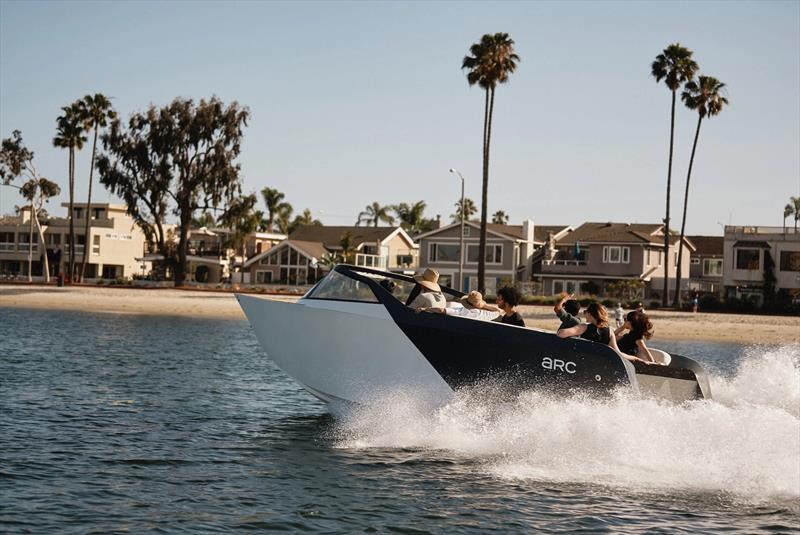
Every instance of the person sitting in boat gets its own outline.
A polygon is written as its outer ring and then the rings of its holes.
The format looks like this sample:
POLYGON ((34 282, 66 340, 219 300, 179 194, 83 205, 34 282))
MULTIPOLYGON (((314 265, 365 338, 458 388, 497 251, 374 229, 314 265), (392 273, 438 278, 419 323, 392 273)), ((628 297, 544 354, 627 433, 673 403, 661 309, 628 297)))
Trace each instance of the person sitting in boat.
POLYGON ((574 294, 568 294, 564 293, 561 300, 554 306, 554 311, 561 321, 561 325, 559 326, 559 330, 577 326, 582 323, 578 316, 580 312, 580 303, 574 298, 574 294))
MULTIPOLYGON (((558 330, 557 335, 561 338, 566 338, 576 336, 588 340, 605 344, 610 346, 619 352, 615 337, 610 329, 608 313, 605 307, 599 303, 591 303, 584 311, 586 322, 573 327, 558 330)), ((635 360, 634 356, 628 360, 635 360)))
POLYGON ((456 301, 451 301, 447 303, 445 308, 422 308, 418 310, 423 311, 481 320, 493 320, 499 316, 502 311, 499 307, 487 303, 483 298, 481 293, 473 290, 456 301))
POLYGON ((438 308, 446 308, 446 300, 438 283, 439 278, 439 274, 435 269, 427 268, 422 274, 414 277, 420 290, 418 296, 408 305, 412 308, 418 311, 425 309, 438 308))
POLYGON ((525 327, 525 323, 520 314, 516 311, 516 307, 520 302, 522 297, 520 292, 515 288, 510 286, 506 286, 497 291, 496 303, 502 312, 501 316, 495 320, 502 323, 521 327, 525 327))
POLYGON ((645 340, 651 338, 653 333, 653 325, 646 314, 635 309, 627 315, 625 323, 615 333, 619 350, 623 353, 634 356, 646 362, 655 363, 656 361, 653 355, 645 344, 645 340), (619 336, 621 332, 627 331, 625 335, 619 336))

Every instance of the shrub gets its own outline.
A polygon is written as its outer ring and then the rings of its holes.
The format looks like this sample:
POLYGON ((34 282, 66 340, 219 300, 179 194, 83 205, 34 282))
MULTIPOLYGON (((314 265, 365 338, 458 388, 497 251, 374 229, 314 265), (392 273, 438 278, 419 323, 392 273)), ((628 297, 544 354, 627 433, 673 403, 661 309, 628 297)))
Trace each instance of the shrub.
POLYGON ((98 285, 102 285, 105 284, 105 280, 103 278, 99 278, 96 280, 96 284, 98 285))
POLYGON ((656 309, 660 308, 661 304, 660 301, 654 299, 650 301, 648 305, 650 309, 656 309))
POLYGON ((617 302, 610 299, 604 299, 603 301, 602 299, 602 304, 607 308, 615 308, 617 302))
POLYGON ((720 300, 716 295, 712 294, 707 294, 701 296, 698 301, 699 311, 708 311, 719 310, 722 304, 720 300))

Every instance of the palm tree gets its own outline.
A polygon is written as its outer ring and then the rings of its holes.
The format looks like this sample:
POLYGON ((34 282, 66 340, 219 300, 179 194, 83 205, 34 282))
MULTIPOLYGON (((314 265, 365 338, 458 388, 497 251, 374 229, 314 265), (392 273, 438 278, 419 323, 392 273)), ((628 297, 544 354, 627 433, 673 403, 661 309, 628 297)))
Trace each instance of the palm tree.
POLYGON ((400 222, 401 227, 405 230, 413 234, 419 233, 424 220, 424 213, 426 206, 425 200, 422 200, 412 204, 400 203, 392 208, 400 222))
MULTIPOLYGON (((464 217, 465 221, 469 221, 472 216, 477 213, 477 209, 474 202, 469 198, 464 198, 464 217)), ((451 215, 452 222, 461 222, 461 199, 455 202, 456 209, 457 207, 456 213, 451 215)))
POLYGON ((289 235, 295 230, 303 226, 321 226, 322 222, 314 218, 312 213, 310 209, 306 208, 301 215, 295 216, 289 227, 289 235))
POLYGON ((794 197, 792 196, 789 203, 784 207, 784 228, 785 226, 785 219, 790 216, 794 216, 794 228, 795 234, 797 231, 798 221, 800 221, 800 197, 794 197))
POLYGON ((713 77, 700 75, 697 81, 692 80, 687 82, 681 95, 684 104, 690 109, 698 111, 698 120, 687 175, 680 236, 678 247, 678 258, 676 276, 676 291, 673 305, 679 307, 681 303, 680 294, 680 285, 682 273, 681 266, 688 202, 690 179, 702 120, 706 117, 710 118, 719 114, 724 106, 728 104, 728 100, 725 95, 726 91, 725 84, 713 77))
POLYGON ((472 45, 469 51, 471 55, 465 56, 462 62, 462 69, 468 69, 467 80, 470 86, 477 84, 485 90, 483 146, 483 173, 480 239, 479 243, 478 290, 485 294, 485 258, 490 145, 495 91, 497 85, 507 82, 510 76, 515 70, 520 59, 518 55, 514 53, 514 42, 507 33, 484 34, 480 41, 472 45))
MULTIPOLYGON (((278 205, 276 213, 269 216, 274 217, 280 232, 287 235, 291 233, 291 219, 293 212, 293 208, 289 203, 283 202, 278 205)), ((271 223, 269 227, 271 233, 271 223)))
MULTIPOLYGON (((86 139, 83 133, 83 127, 81 117, 81 109, 77 101, 70 106, 62 107, 63 114, 57 118, 57 133, 53 140, 53 146, 60 148, 65 148, 69 150, 69 167, 68 171, 69 193, 69 232, 68 241, 69 245, 68 278, 70 282, 74 279, 75 271, 75 242, 74 219, 74 198, 75 150, 81 150, 86 139)), ((85 239, 84 249, 88 246, 85 239)))
POLYGON ((492 223, 497 224, 508 224, 509 220, 509 216, 502 210, 498 210, 492 217, 492 223))
POLYGON ((79 102, 80 116, 83 123, 83 130, 87 132, 94 131, 87 197, 87 211, 84 230, 85 243, 82 255, 80 274, 80 281, 84 278, 87 260, 87 251, 91 242, 89 233, 93 175, 97 141, 99 129, 107 126, 117 115, 113 108, 109 99, 102 94, 97 93, 93 96, 88 94, 79 102))
POLYGON ((698 65, 692 58, 693 52, 677 43, 670 45, 659 54, 651 65, 651 75, 659 82, 663 80, 672 94, 671 105, 671 122, 666 199, 666 213, 664 221, 664 286, 662 300, 663 307, 668 305, 669 273, 669 255, 671 178, 674 138, 676 95, 677 91, 681 85, 692 79, 698 69, 698 65))
POLYGON ((353 235, 349 232, 345 232, 340 238, 339 244, 341 248, 341 253, 342 259, 344 263, 353 263, 355 255, 355 250, 353 242, 353 235))
POLYGON ((356 224, 357 227, 363 223, 371 224, 375 227, 378 227, 380 221, 386 222, 390 225, 394 225, 394 217, 390 216, 391 206, 381 206, 378 202, 374 202, 364 208, 366 209, 359 214, 356 224))
POLYGON ((285 212, 288 206, 291 213, 291 206, 287 203, 283 201, 286 195, 274 188, 265 187, 260 191, 267 209, 268 215, 266 226, 266 232, 273 232, 273 227, 277 217, 281 211, 285 212))

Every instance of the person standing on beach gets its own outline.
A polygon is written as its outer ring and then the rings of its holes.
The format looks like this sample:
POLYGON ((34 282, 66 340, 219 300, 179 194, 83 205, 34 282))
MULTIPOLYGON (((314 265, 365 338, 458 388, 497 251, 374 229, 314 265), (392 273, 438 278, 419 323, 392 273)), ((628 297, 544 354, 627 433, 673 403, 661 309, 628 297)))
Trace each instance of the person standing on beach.
POLYGON ((625 321, 625 314, 623 309, 621 303, 618 302, 614 311, 615 315, 616 327, 618 329, 624 325, 625 321))

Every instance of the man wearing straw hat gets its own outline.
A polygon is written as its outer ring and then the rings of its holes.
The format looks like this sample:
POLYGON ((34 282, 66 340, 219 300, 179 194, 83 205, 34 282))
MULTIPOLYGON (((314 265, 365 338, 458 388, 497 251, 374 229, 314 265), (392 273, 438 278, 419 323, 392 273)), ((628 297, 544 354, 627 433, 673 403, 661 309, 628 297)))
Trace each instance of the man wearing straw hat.
POLYGON ((435 269, 427 268, 422 274, 414 277, 418 284, 421 290, 418 296, 409 305, 412 309, 419 310, 433 308, 439 308, 444 309, 446 306, 446 300, 438 283, 439 278, 439 274, 435 269))

